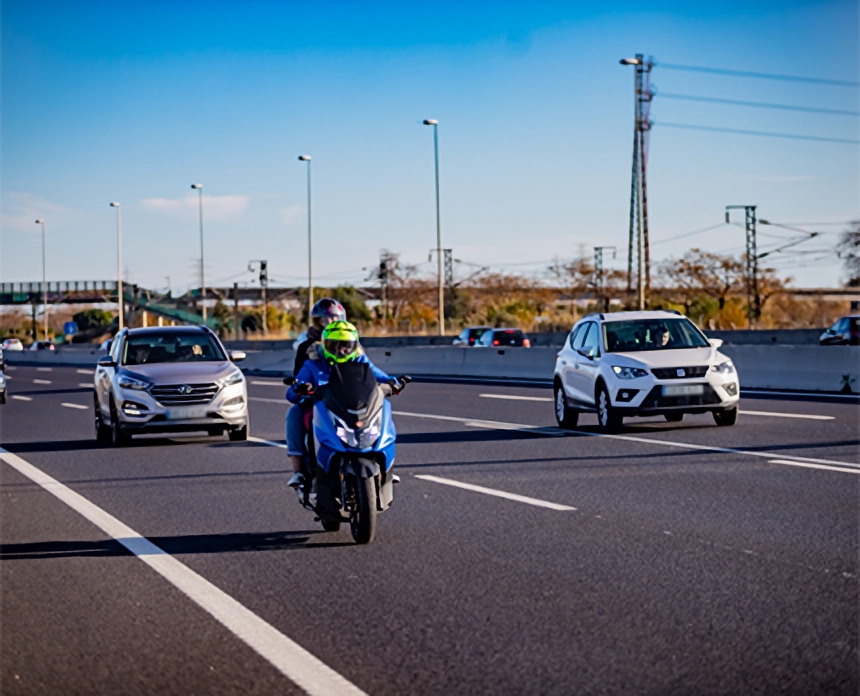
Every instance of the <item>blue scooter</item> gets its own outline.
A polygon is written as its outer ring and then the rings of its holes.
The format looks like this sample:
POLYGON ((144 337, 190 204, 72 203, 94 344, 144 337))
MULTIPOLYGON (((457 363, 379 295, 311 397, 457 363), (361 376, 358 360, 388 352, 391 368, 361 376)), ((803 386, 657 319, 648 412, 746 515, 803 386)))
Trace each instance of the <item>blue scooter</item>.
POLYGON ((342 522, 349 521, 353 540, 360 545, 368 543, 375 538, 378 513, 384 512, 392 504, 394 484, 400 480, 392 471, 395 455, 396 432, 389 402, 386 397, 400 393, 412 379, 408 376, 393 379, 387 384, 378 384, 367 363, 352 363, 334 364, 328 383, 314 390, 311 384, 294 384, 294 390, 313 399, 313 423, 309 431, 305 474, 306 484, 298 489, 299 499, 303 506, 315 512, 325 531, 338 531, 342 522), (313 497, 311 479, 316 479, 313 497))

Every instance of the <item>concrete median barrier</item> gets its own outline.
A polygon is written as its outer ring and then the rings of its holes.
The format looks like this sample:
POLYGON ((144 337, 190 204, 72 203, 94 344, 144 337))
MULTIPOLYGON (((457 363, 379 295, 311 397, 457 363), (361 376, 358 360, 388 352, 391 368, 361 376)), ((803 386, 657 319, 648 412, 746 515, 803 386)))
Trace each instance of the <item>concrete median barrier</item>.
MULTIPOLYGON (((849 346, 785 345, 724 345, 720 350, 732 359, 738 368, 742 389, 755 389, 856 393, 860 392, 860 347, 849 346)), ((465 348, 449 346, 366 347, 367 353, 373 362, 390 374, 435 377, 450 377, 499 380, 544 380, 548 382, 552 379, 557 348, 539 346, 526 349, 465 348)), ((54 352, 10 352, 5 356, 8 364, 47 366, 51 365, 94 366, 100 354, 96 350, 61 350, 54 352)), ((295 353, 290 349, 249 351, 241 367, 248 374, 291 375, 295 353)))

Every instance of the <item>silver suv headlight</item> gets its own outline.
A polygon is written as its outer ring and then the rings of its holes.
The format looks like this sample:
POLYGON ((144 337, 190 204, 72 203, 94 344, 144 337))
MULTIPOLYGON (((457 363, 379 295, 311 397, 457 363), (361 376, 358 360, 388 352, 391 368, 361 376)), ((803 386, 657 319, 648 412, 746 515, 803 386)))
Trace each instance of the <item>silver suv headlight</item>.
POLYGON ((118 383, 121 388, 143 391, 148 390, 151 385, 149 382, 124 374, 118 378, 118 383))
POLYGON ((243 374, 241 370, 237 370, 232 373, 218 381, 219 385, 223 388, 235 384, 240 383, 243 379, 243 374))
POLYGON ((717 373, 726 374, 731 374, 735 373, 735 367, 731 361, 727 361, 720 364, 711 366, 711 370, 717 373))
POLYGON ((631 379, 643 377, 647 375, 648 371, 642 368, 630 367, 612 366, 613 371, 620 379, 631 379))

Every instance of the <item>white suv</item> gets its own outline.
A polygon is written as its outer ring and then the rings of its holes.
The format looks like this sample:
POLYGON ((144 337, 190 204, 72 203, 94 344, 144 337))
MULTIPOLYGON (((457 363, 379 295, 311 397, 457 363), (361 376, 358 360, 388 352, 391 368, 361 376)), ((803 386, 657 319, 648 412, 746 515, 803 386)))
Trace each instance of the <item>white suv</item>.
POLYGON ((555 407, 557 421, 562 428, 575 428, 580 412, 596 412, 601 429, 608 431, 620 429, 624 416, 662 415, 670 422, 680 422, 686 413, 712 412, 718 426, 734 425, 738 415, 739 385, 738 374, 731 360, 716 349, 723 343, 718 339, 710 340, 687 318, 671 311, 636 311, 587 315, 575 325, 557 358, 554 379, 555 407))

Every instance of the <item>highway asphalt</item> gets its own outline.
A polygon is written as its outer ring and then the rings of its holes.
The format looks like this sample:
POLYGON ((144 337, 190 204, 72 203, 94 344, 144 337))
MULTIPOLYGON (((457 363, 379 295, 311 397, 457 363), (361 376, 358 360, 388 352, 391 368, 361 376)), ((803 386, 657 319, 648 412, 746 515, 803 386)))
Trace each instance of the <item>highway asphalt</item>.
POLYGON ((582 416, 580 431, 565 434, 555 427, 549 389, 473 384, 413 384, 393 402, 399 435, 395 503, 379 520, 378 540, 368 546, 353 546, 348 530, 326 534, 286 487, 289 469, 283 448, 284 388, 276 378, 249 377, 253 442, 191 436, 141 438, 122 450, 97 444, 93 437, 91 375, 77 368, 9 370, 9 402, 0 409, 0 692, 7 694, 369 693, 374 694, 857 694, 860 689, 860 556, 860 407, 854 399, 819 401, 744 397, 737 426, 718 429, 706 414, 673 425, 657 419, 634 420, 617 436, 598 435, 593 416, 582 416))

